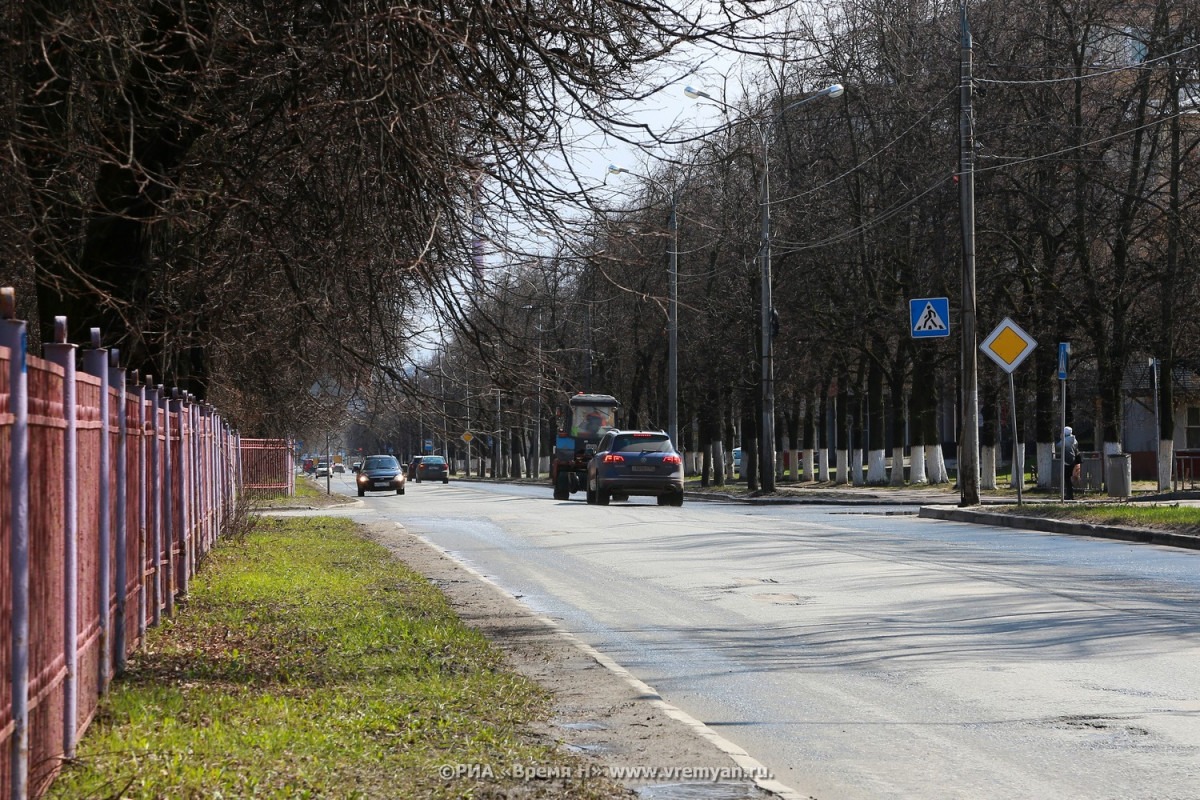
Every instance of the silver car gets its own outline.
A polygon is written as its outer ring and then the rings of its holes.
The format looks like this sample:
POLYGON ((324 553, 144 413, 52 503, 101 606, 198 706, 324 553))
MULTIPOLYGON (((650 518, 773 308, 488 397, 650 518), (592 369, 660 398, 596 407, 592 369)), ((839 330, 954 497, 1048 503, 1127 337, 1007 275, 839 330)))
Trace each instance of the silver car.
POLYGON ((658 431, 630 431, 614 430, 606 433, 598 444, 596 452, 588 465, 586 493, 588 503, 606 505, 612 500, 624 500, 631 496, 655 496, 659 505, 682 506, 684 478, 682 459, 673 446, 668 434, 658 431))

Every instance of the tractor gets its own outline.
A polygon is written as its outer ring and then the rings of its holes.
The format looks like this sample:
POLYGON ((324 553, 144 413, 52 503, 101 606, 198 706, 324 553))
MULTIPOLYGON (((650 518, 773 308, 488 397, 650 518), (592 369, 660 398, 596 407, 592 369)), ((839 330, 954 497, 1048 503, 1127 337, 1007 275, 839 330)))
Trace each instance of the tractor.
POLYGON ((559 421, 555 452, 550 471, 554 500, 567 500, 573 492, 585 490, 588 464, 605 432, 616 427, 616 409, 621 405, 613 396, 598 394, 586 394, 581 392, 569 398, 565 407, 558 411, 559 421))

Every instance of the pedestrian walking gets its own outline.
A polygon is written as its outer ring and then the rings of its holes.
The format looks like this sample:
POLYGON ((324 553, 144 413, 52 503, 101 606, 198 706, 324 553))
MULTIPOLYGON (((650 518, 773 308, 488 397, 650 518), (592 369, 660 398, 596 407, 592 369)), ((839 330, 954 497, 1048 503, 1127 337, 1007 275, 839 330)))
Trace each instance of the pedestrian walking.
POLYGON ((1071 426, 1066 426, 1064 430, 1061 448, 1062 456, 1062 462, 1063 498, 1069 500, 1073 500, 1073 481, 1076 470, 1082 463, 1082 457, 1078 447, 1077 439, 1073 434, 1071 426))

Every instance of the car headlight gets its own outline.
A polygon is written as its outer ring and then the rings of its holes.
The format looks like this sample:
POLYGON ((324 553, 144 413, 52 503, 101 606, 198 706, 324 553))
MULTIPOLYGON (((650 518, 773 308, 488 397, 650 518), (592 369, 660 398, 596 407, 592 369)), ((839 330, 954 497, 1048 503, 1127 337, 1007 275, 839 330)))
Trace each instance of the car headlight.
POLYGON ((369 481, 369 478, 365 475, 360 473, 357 477, 358 482, 365 483, 369 481))

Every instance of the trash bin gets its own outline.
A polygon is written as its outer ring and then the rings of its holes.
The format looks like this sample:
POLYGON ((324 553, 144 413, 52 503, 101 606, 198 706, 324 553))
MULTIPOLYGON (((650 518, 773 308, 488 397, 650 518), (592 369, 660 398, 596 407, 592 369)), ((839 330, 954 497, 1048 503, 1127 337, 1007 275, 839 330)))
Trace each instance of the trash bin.
POLYGON ((1108 497, 1131 497, 1131 455, 1126 453, 1116 453, 1108 455, 1107 466, 1107 477, 1108 497))
POLYGON ((1086 491, 1100 491, 1104 486, 1104 464, 1101 452, 1087 452, 1082 454, 1082 460, 1080 478, 1077 488, 1086 491))

